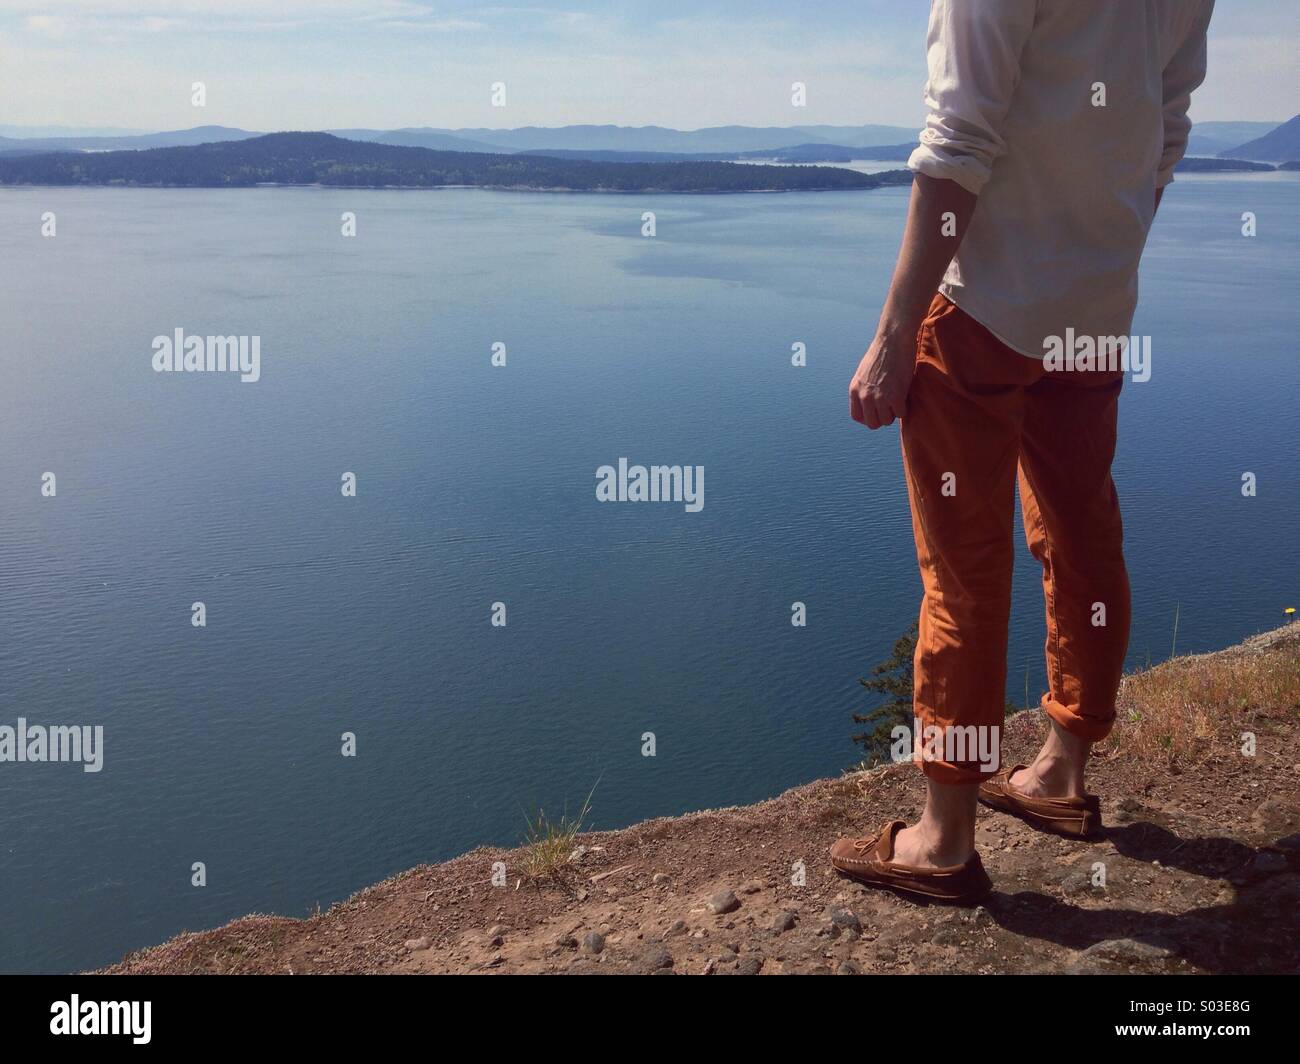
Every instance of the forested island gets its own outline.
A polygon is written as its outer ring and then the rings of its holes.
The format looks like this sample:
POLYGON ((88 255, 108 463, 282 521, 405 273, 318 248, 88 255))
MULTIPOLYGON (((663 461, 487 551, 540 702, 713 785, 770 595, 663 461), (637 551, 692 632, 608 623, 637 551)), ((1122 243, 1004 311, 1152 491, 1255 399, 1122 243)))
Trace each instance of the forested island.
MULTIPOLYGON (((859 150, 837 145, 801 144, 793 148, 726 153, 708 157, 648 152, 537 150, 514 153, 443 150, 348 139, 321 132, 288 132, 190 145, 135 150, 65 151, 0 155, 0 185, 92 185, 138 187, 247 187, 259 185, 316 185, 346 187, 474 187, 517 190, 646 193, 709 193, 867 189, 911 184, 911 173, 902 169, 867 175, 840 167, 809 165, 748 165, 743 160, 758 159, 810 163, 892 153, 902 160, 911 146, 859 150)), ((1276 168, 1268 163, 1227 158, 1187 157, 1177 167, 1184 172, 1270 171, 1276 168)))
POLYGON ((749 161, 787 163, 846 163, 858 160, 905 162, 916 147, 915 143, 877 147, 858 147, 821 143, 811 143, 787 147, 731 152, 682 153, 630 150, 583 149, 529 149, 519 154, 540 155, 568 159, 583 159, 602 162, 661 162, 684 161, 743 162, 749 161))
POLYGON ((805 166, 760 166, 714 161, 650 162, 610 162, 532 155, 510 155, 436 150, 349 140, 323 133, 289 131, 241 140, 157 149, 78 153, 62 152, 0 159, 0 185, 94 185, 140 187, 249 187, 263 184, 425 188, 460 186, 522 190, 714 193, 757 191, 805 191, 867 189, 911 183, 909 171, 894 171, 869 175, 842 168, 805 166))
POLYGON ((1228 158, 1184 157, 1176 166, 1176 172, 1269 172, 1277 168, 1268 163, 1228 158))

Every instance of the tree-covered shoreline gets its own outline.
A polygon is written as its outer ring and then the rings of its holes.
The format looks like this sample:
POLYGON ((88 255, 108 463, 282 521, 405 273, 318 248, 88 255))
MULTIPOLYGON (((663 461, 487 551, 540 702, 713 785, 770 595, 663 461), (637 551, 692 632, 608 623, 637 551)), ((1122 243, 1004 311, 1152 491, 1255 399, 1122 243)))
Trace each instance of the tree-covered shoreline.
POLYGON ((842 168, 807 166, 761 166, 711 161, 653 162, 613 162, 558 158, 541 155, 470 153, 352 141, 322 133, 278 133, 244 140, 132 151, 27 155, 0 159, 0 185, 234 188, 267 185, 314 185, 350 188, 410 188, 477 187, 500 189, 653 193, 846 190, 910 184, 911 175, 904 170, 870 175, 842 168))

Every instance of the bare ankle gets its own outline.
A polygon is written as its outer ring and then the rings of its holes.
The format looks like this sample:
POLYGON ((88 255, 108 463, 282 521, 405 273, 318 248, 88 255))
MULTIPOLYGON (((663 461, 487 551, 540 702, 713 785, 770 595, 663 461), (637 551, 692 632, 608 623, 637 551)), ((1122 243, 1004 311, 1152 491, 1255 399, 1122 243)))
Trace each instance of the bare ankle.
POLYGON ((949 867, 965 863, 974 851, 974 840, 978 785, 945 786, 927 780, 927 804, 918 823, 899 834, 900 847, 906 854, 899 860, 921 867, 949 867))
POLYGON ((943 831, 940 826, 923 817, 919 824, 901 830, 896 838, 894 859, 902 864, 918 867, 949 867, 965 863, 974 851, 973 838, 968 838, 960 832, 943 831))
POLYGON ((1084 777, 1091 744, 1070 737, 1069 744, 1061 742, 1054 733, 1048 739, 1031 765, 1021 772, 1014 775, 1011 781, 1014 788, 1032 797, 1081 797, 1085 794, 1084 777))

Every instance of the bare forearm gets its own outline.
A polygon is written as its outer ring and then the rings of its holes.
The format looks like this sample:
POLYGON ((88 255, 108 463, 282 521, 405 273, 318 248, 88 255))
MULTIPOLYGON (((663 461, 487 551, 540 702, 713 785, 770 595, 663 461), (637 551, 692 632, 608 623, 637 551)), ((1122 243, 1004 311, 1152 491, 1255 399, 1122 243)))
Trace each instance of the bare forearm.
POLYGON ((890 424, 903 415, 911 380, 915 371, 917 333, 946 270, 964 236, 978 198, 953 181, 917 174, 914 180, 902 244, 876 333, 850 383, 850 415, 871 429, 890 424))
POLYGON ((879 331, 909 337, 915 336, 946 270, 964 235, 978 198, 955 182, 917 174, 914 180, 900 252, 880 320, 879 331))

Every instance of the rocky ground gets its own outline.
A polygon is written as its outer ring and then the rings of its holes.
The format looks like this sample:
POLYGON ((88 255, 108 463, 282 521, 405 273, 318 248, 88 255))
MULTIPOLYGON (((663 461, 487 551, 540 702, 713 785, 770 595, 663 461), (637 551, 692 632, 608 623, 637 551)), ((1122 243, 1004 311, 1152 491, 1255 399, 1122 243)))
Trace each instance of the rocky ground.
MULTIPOLYGON (((656 974, 1105 973, 1300 972, 1300 698, 1300 623, 1219 654, 1177 660, 1126 680, 1119 729, 1096 755, 1089 786, 1102 796, 1105 835, 1094 842, 1068 841, 1036 832, 1014 818, 982 809, 977 843, 996 890, 974 910, 925 905, 846 882, 831 872, 826 850, 839 834, 860 834, 920 811, 922 776, 910 765, 889 766, 807 785, 755 806, 709 811, 578 837, 571 858, 539 882, 518 875, 522 852, 480 849, 441 865, 417 867, 306 920, 251 916, 132 955, 106 971, 125 973, 652 973, 656 974), (1242 754, 1243 731, 1255 735, 1254 756, 1242 754), (508 870, 504 886, 491 882, 497 861, 508 870)), ((1025 762, 1036 750, 1045 724, 1034 711, 1009 720, 1004 757, 1025 762)))

